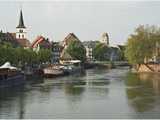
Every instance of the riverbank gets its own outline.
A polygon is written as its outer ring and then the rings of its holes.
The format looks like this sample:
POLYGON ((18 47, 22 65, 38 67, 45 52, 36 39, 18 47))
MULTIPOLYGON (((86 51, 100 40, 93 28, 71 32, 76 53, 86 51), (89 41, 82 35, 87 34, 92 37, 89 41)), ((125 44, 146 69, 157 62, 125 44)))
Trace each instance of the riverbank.
POLYGON ((135 68, 137 72, 142 73, 143 72, 156 73, 160 73, 160 64, 150 63, 146 63, 148 64, 141 64, 134 66, 137 68, 135 68))
POLYGON ((86 69, 97 67, 101 67, 110 68, 115 68, 120 66, 123 67, 128 66, 132 66, 126 61, 116 61, 112 62, 108 61, 97 61, 95 62, 85 63, 85 65, 84 65, 86 69))
POLYGON ((76 66, 71 65, 67 64, 69 65, 64 65, 58 64, 60 65, 55 65, 51 64, 43 66, 44 67, 40 69, 36 69, 34 70, 30 69, 28 73, 27 71, 25 74, 28 79, 33 77, 38 78, 44 77, 48 76, 52 78, 53 77, 60 77, 70 75, 78 73, 76 72, 82 73, 86 70, 88 69, 97 68, 105 68, 110 69, 118 67, 130 66, 127 62, 123 61, 118 61, 114 62, 90 62, 84 63, 79 66, 80 65, 76 66), (29 73, 31 74, 28 74, 29 73))

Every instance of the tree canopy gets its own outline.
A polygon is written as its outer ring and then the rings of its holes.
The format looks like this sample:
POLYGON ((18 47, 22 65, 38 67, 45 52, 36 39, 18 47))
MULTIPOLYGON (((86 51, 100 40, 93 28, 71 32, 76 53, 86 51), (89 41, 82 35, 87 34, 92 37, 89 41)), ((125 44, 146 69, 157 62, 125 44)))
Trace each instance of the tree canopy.
POLYGON ((82 43, 78 40, 72 40, 74 41, 70 41, 70 43, 67 48, 66 51, 70 54, 73 59, 82 60, 80 61, 85 62, 86 58, 86 50, 82 43))
POLYGON ((8 61, 17 66, 19 65, 22 66, 26 65, 41 64, 41 63, 50 61, 51 57, 51 50, 49 49, 39 49, 41 50, 37 53, 35 52, 31 49, 25 49, 21 47, 16 48, 12 47, 13 46, 9 43, 4 43, 6 44, 0 44, 0 63, 1 65, 8 61))
MULTIPOLYGON (((135 64, 140 64, 146 62, 154 56, 156 52, 155 53, 158 44, 159 47, 160 41, 160 28, 156 26, 142 25, 139 26, 139 27, 135 29, 135 33, 130 35, 127 42, 125 53, 125 55, 130 63, 135 64)), ((159 56, 158 54, 157 57, 159 56)))
POLYGON ((102 43, 97 43, 94 49, 93 50, 93 55, 95 59, 101 61, 105 60, 109 60, 109 56, 107 54, 109 51, 109 47, 106 45, 102 43))

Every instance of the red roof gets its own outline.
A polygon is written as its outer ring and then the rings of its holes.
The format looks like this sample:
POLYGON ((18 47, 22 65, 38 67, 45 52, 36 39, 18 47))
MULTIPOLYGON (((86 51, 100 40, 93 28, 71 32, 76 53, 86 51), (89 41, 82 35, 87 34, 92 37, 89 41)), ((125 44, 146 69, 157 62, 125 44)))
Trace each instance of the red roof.
POLYGON ((33 42, 31 45, 32 48, 36 47, 39 43, 45 40, 46 39, 42 36, 37 36, 37 37, 33 42))
POLYGON ((31 45, 32 49, 33 48, 37 47, 38 44, 45 48, 51 48, 51 43, 46 39, 42 36, 37 36, 37 37, 33 42, 31 45))

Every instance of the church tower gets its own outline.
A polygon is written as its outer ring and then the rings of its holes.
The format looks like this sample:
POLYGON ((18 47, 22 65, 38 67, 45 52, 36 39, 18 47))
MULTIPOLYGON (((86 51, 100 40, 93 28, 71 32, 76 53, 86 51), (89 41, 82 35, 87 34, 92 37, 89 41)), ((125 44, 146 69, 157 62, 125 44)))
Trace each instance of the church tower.
POLYGON ((100 41, 100 42, 105 44, 109 46, 109 38, 108 33, 103 33, 101 38, 100 41))
POLYGON ((26 39, 26 28, 24 24, 22 11, 21 9, 20 14, 19 23, 17 27, 16 28, 17 32, 16 30, 16 39, 26 39))

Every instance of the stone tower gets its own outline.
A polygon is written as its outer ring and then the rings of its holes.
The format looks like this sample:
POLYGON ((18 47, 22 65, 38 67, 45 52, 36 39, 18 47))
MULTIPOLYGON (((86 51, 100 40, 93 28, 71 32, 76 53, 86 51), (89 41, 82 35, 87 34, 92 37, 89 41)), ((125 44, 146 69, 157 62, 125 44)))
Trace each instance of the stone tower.
POLYGON ((17 32, 16 30, 16 38, 19 39, 26 39, 26 28, 24 24, 22 11, 21 9, 20 14, 19 23, 17 27, 16 28, 17 32))
POLYGON ((109 46, 109 38, 108 33, 103 33, 101 38, 100 41, 100 42, 105 44, 109 46))

